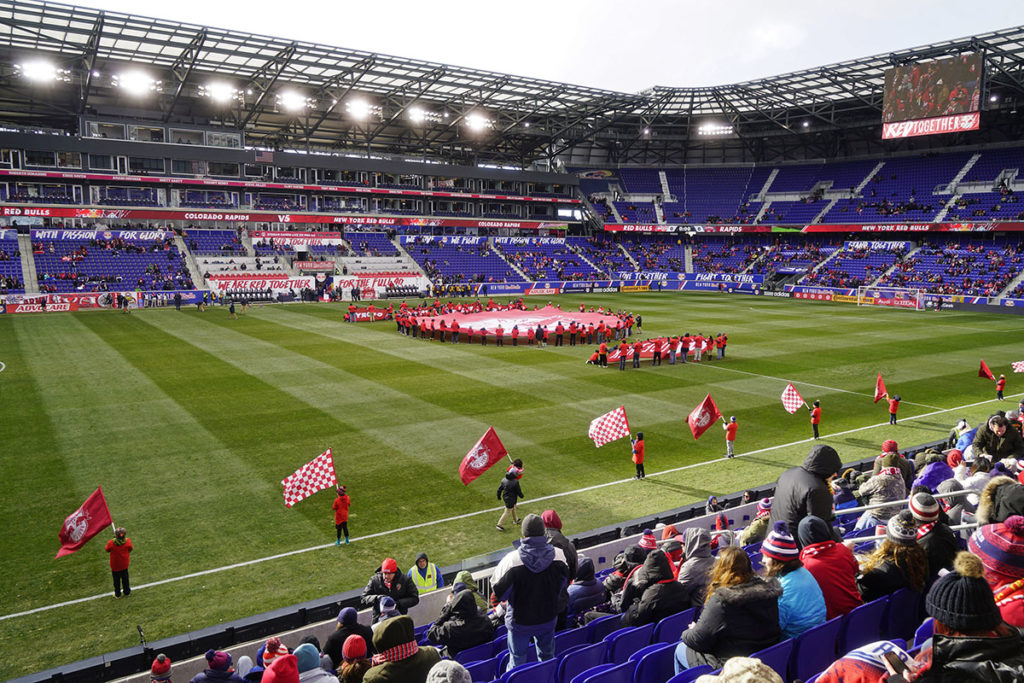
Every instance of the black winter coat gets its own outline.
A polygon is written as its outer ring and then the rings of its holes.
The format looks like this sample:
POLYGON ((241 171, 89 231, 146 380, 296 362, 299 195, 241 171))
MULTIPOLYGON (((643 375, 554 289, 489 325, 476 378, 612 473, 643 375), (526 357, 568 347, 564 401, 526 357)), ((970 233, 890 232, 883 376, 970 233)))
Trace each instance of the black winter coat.
POLYGON ((428 639, 432 642, 446 647, 449 655, 453 657, 460 651, 491 641, 494 637, 494 626, 488 618, 479 612, 472 591, 462 590, 453 597, 451 601, 443 606, 439 615, 427 632, 428 639))
POLYGON ((637 597, 629 603, 623 602, 624 612, 621 622, 623 626, 639 626, 660 621, 664 617, 683 611, 690 607, 689 591, 675 579, 669 559, 662 550, 654 550, 648 556, 642 568, 637 571, 629 583, 636 584, 639 594, 628 587, 623 593, 629 592, 637 597))
POLYGON ((342 651, 345 640, 351 635, 360 635, 364 640, 367 646, 367 657, 375 653, 372 642, 372 629, 362 624, 357 623, 349 626, 343 625, 329 635, 324 645, 323 652, 329 656, 336 669, 340 669, 342 662, 342 651))
POLYGON ((781 635, 779 620, 778 599, 783 590, 777 579, 766 580, 755 576, 751 581, 740 585, 718 588, 706 603, 696 624, 682 633, 681 639, 687 646, 687 660, 690 667, 706 664, 718 669, 730 658, 736 656, 748 656, 780 641, 781 635))
POLYGON ((386 587, 380 568, 376 571, 362 591, 361 600, 361 605, 373 607, 373 624, 380 620, 380 598, 387 595, 395 600, 398 611, 402 614, 407 614, 409 608, 419 603, 418 590, 413 582, 399 568, 394 577, 390 589, 386 587))
POLYGON ((833 499, 827 483, 828 477, 841 471, 842 464, 839 455, 832 447, 825 445, 817 445, 812 449, 802 465, 788 470, 779 477, 773 502, 771 516, 771 527, 778 521, 785 521, 791 531, 797 529, 800 521, 806 516, 813 515, 829 522, 833 519, 833 499))
MULTIPOLYGON (((931 668, 920 675, 916 680, 929 683, 1012 683, 1024 680, 1024 639, 1018 631, 1004 623, 997 628, 996 637, 978 637, 937 635, 933 637, 931 653, 931 668)), ((917 659, 927 658, 927 649, 917 659)))
POLYGON ((503 501, 506 508, 512 508, 517 504, 517 500, 524 497, 519 481, 514 472, 507 472, 505 476, 502 480, 497 490, 497 498, 503 501))
POLYGON ((927 556, 929 569, 928 580, 929 586, 937 577, 940 569, 951 569, 956 555, 959 549, 959 545, 955 534, 945 523, 937 523, 930 531, 918 540, 918 544, 924 549, 927 556))
POLYGON ((909 583, 903 572, 894 564, 887 561, 881 563, 869 572, 857 576, 856 582, 864 603, 870 602, 878 598, 890 595, 900 589, 909 587, 909 583))

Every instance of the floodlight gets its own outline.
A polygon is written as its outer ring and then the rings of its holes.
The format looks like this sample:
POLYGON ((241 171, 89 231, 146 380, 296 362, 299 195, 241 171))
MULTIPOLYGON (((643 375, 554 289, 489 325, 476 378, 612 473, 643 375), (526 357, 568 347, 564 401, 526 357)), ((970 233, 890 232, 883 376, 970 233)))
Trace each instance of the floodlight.
POLYGON ((225 82, 212 82, 203 87, 203 93, 211 99, 219 103, 226 103, 237 97, 239 93, 233 86, 225 82))
POLYGON ((802 122, 802 126, 805 128, 807 128, 810 126, 810 122, 805 120, 805 121, 802 122))
POLYGON ((294 91, 282 91, 277 96, 277 102, 285 110, 294 112, 304 110, 307 105, 307 99, 302 95, 294 91))
POLYGON ((649 135, 650 133, 650 128, 646 127, 644 129, 643 127, 642 133, 645 135, 649 135))
POLYGON ((480 113, 474 112, 469 114, 465 117, 465 121, 470 130, 478 132, 483 130, 488 127, 492 122, 480 113))
POLYGON ((411 107, 408 112, 409 119, 416 123, 420 123, 424 121, 425 117, 425 113, 423 109, 419 107, 411 107))
POLYGON ((353 118, 360 119, 366 119, 370 111, 370 106, 365 100, 359 99, 351 99, 346 104, 346 110, 353 118))
POLYGON ((133 70, 119 73, 113 77, 114 84, 131 95, 140 96, 148 93, 157 90, 159 83, 147 74, 139 70, 133 70))
POLYGON ((990 96, 990 102, 997 102, 999 98, 998 95, 996 95, 994 94, 990 96))
POLYGON ((57 70, 53 64, 42 60, 36 60, 15 66, 20 69, 21 76, 30 81, 40 83, 50 82, 57 78, 57 70))
POLYGON ((728 135, 734 133, 734 127, 731 125, 714 122, 708 122, 701 124, 698 128, 698 135, 728 135))
POLYGON ((530 126, 530 122, 525 122, 524 124, 524 128, 529 128, 530 126))

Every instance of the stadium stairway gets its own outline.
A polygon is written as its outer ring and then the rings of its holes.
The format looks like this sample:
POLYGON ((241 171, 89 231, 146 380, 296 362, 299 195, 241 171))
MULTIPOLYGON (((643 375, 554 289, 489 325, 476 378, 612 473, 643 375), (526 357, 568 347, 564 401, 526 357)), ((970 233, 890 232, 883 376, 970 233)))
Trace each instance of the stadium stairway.
MULTIPOLYGON (((639 265, 637 262, 625 247, 620 243, 617 245, 619 249, 625 256, 632 265, 635 271, 639 269, 639 265)), ((689 273, 689 259, 687 256, 687 270, 689 273)))
POLYGON ((940 210, 933 219, 934 222, 940 222, 944 220, 948 212, 954 207, 961 197, 960 192, 953 192, 940 210))
POLYGON ((31 238, 30 234, 18 234, 18 246, 20 254, 22 269, 22 278, 26 294, 34 294, 39 293, 38 277, 35 265, 33 254, 31 238))
POLYGON ((202 274, 194 255, 187 246, 182 236, 177 234, 174 236, 174 243, 178 250, 183 256, 193 282, 198 286, 204 288, 208 288, 208 284, 202 274))
MULTIPOLYGON (((1024 283, 1024 270, 1020 274, 1011 280, 1005 288, 998 293, 997 297, 1003 297, 1014 291, 1020 283, 1024 283)), ((28 281, 26 277, 26 287, 28 283, 28 281)))
POLYGON ((878 173, 884 166, 885 161, 879 161, 858 185, 853 190, 853 194, 859 196, 867 185, 878 173))
POLYGON ((508 259, 504 253, 496 248, 495 247, 492 238, 488 238, 488 245, 490 252, 496 255, 500 258, 513 270, 522 277, 523 281, 529 282, 534 280, 514 263, 508 259))
POLYGON ((597 272, 601 273, 605 272, 598 268, 583 254, 581 250, 571 245, 567 241, 565 246, 581 260, 587 264, 597 272))

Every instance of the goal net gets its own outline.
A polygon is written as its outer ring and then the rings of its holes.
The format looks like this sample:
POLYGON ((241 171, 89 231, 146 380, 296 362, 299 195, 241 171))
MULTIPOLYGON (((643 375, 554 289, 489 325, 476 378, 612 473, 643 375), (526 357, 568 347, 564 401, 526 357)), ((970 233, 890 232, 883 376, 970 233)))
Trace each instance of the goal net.
POLYGON ((862 286, 857 288, 857 306, 884 306, 904 308, 919 310, 924 310, 924 290, 913 288, 882 287, 874 286, 862 286))

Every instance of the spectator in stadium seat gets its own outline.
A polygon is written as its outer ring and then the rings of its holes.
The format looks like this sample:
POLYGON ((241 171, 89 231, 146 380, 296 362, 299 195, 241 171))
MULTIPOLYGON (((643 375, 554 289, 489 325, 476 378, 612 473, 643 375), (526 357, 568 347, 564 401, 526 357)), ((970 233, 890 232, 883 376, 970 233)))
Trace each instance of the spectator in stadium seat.
POLYGON ((366 673, 372 665, 368 655, 372 654, 370 641, 365 640, 363 636, 352 634, 345 641, 342 647, 341 662, 336 667, 340 683, 361 683, 366 673))
POLYGON ((779 611, 778 600, 783 590, 776 579, 765 580, 755 575, 749 557, 741 548, 729 547, 720 552, 709 576, 708 594, 698 621, 682 632, 681 641, 674 652, 675 673, 703 663, 719 669, 730 657, 746 656, 777 643, 781 635, 778 620, 779 611))
POLYGON ((642 564, 646 557, 646 552, 636 544, 627 547, 613 559, 614 571, 605 577, 603 585, 610 596, 621 591, 626 579, 632 571, 642 564))
POLYGON ((492 589, 498 600, 507 601, 508 607, 505 613, 510 655, 508 670, 527 662, 527 651, 532 641, 536 643, 538 661, 551 660, 555 654, 554 634, 558 611, 558 597, 569 578, 568 567, 562 550, 546 542, 544 521, 537 514, 530 514, 522 522, 522 541, 518 547, 504 556, 495 569, 492 578, 492 589))
POLYGON ((903 510, 889 520, 886 529, 886 537, 878 548, 862 562, 861 573, 857 578, 858 588, 865 603, 893 593, 902 588, 908 588, 921 593, 927 584, 928 562, 926 553, 916 542, 916 525, 909 510, 903 510))
POLYGON ((748 525, 740 534, 739 540, 741 545, 749 545, 763 541, 768 532, 771 513, 772 502, 772 498, 765 498, 757 503, 754 519, 748 525))
POLYGON ((690 597, 688 592, 677 580, 671 564, 664 551, 656 549, 650 552, 642 565, 627 582, 621 603, 623 614, 621 620, 622 626, 640 626, 651 623, 656 623, 665 617, 685 610, 690 607, 690 597))
POLYGON ((704 603, 706 590, 711 569, 715 562, 715 558, 711 554, 711 536, 707 529, 690 527, 685 530, 683 536, 683 562, 679 568, 677 580, 686 588, 691 607, 695 607, 704 603))
POLYGON ((984 577, 993 591, 996 603, 1000 610, 1003 620, 1019 629, 1024 627, 1024 516, 1012 515, 1004 522, 982 526, 973 533, 968 542, 968 549, 981 559, 984 569, 984 577))
MULTIPOLYGON (((242 678, 232 669, 232 656, 226 652, 210 649, 205 654, 207 665, 206 669, 192 678, 190 683, 242 683, 242 678)), ((297 671, 294 679, 297 681, 297 671)))
POLYGON ((799 524, 797 537, 802 549, 799 556, 804 566, 814 577, 822 591, 826 608, 826 620, 847 614, 862 603, 861 597, 856 585, 856 576, 859 570, 858 564, 851 550, 844 544, 835 540, 833 529, 820 518, 813 516, 807 516, 799 524))
POLYGON ((468 670, 461 664, 455 660, 443 659, 431 668, 425 683, 472 683, 472 678, 468 670))
POLYGON ((169 683, 171 680, 171 669, 172 663, 171 659, 161 652, 155 658, 151 666, 150 677, 151 683, 169 683))
POLYGON ((894 467, 883 467, 858 488, 857 495, 866 505, 879 505, 887 503, 901 503, 886 507, 877 507, 865 511, 858 520, 855 529, 860 530, 887 523, 890 518, 899 512, 907 496, 906 486, 898 468, 894 467))
POLYGON ((785 522, 778 521, 761 546, 766 579, 777 579, 782 587, 782 595, 778 598, 779 622, 783 638, 795 638, 811 627, 824 623, 826 619, 826 606, 822 590, 812 574, 803 566, 799 556, 800 552, 796 539, 790 534, 785 522))
POLYGON ((982 491, 977 509, 977 522, 979 526, 996 523, 1003 522, 1011 515, 1024 515, 1024 486, 1009 477, 999 476, 991 479, 982 491))
POLYGON ((929 572, 927 582, 929 586, 938 578, 940 570, 947 570, 951 568, 959 547, 957 537, 949 527, 947 517, 934 497, 928 493, 919 492, 910 496, 908 508, 918 525, 917 542, 925 551, 928 561, 929 572))
POLYGON ((772 507, 771 522, 786 521, 788 528, 798 528, 799 522, 808 515, 814 515, 828 522, 832 520, 832 511, 833 501, 828 482, 839 474, 842 464, 839 456, 835 449, 826 445, 816 445, 810 451, 803 464, 785 471, 778 479, 772 507))
POLYGON ((338 678, 321 668, 321 659, 319 650, 312 643, 303 643, 298 646, 294 652, 300 683, 338 683, 338 678))
POLYGON ((568 609, 568 614, 578 614, 594 607, 606 601, 608 596, 603 584, 595 578, 595 570, 593 561, 589 558, 585 557, 579 559, 579 566, 573 581, 568 587, 569 604, 568 609))
POLYGON ((373 665, 363 678, 364 683, 424 683, 430 670, 441 658, 437 649, 429 646, 419 646, 416 641, 414 625, 411 618, 403 615, 383 621, 374 635, 373 644, 377 654, 372 657, 373 665))
POLYGON ((465 584, 453 584, 452 592, 439 614, 427 632, 427 636, 430 641, 446 648, 449 657, 453 657, 461 651, 491 641, 494 637, 494 625, 477 607, 472 591, 468 590, 465 584))
MULTIPOLYGON (((562 521, 555 510, 545 510, 541 516, 545 526, 545 535, 549 543, 561 549, 565 555, 570 577, 575 577, 578 569, 578 554, 571 541, 562 534, 562 521)), ((568 584, 559 597, 559 628, 564 628, 568 612, 569 597, 567 589, 568 584)))
POLYGON ((396 602, 396 607, 401 614, 406 614, 409 608, 419 603, 419 597, 415 585, 400 571, 396 561, 392 558, 386 558, 382 563, 380 568, 376 571, 362 591, 361 604, 372 607, 373 613, 373 623, 377 623, 381 619, 380 598, 387 596, 392 598, 396 602))
POLYGON ((324 653, 330 657, 336 669, 340 671, 344 646, 350 636, 355 635, 362 637, 367 648, 372 655, 372 629, 358 622, 358 613, 354 607, 346 607, 339 610, 336 629, 328 637, 324 645, 324 653))
POLYGON ((1019 433, 1009 427, 1009 422, 1005 416, 998 414, 992 416, 977 431, 972 442, 974 455, 987 454, 995 460, 1002 459, 1007 457, 1024 458, 1024 440, 1019 433))

